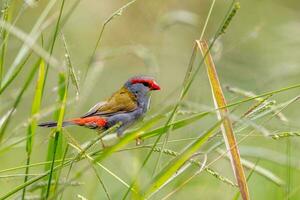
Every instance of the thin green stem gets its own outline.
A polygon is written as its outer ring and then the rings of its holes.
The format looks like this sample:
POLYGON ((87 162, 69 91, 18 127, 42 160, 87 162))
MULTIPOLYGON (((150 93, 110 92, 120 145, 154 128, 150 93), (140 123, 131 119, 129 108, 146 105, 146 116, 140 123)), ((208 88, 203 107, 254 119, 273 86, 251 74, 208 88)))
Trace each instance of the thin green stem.
MULTIPOLYGON (((54 31, 50 45, 50 51, 49 55, 52 56, 56 40, 59 30, 60 26, 61 19, 65 3, 66 0, 62 0, 62 2, 60 8, 59 14, 55 27, 54 31)), ((45 75, 45 79, 43 88, 45 87, 45 83, 47 78, 49 66, 49 64, 47 64, 45 75)), ((43 90, 44 92, 44 89, 43 90)))
POLYGON ((85 82, 85 79, 89 71, 93 60, 97 50, 99 47, 100 46, 103 34, 106 27, 110 22, 112 20, 116 17, 119 16, 121 16, 123 11, 127 8, 132 4, 136 2, 138 0, 132 0, 118 9, 111 15, 106 19, 101 27, 99 35, 97 39, 95 47, 94 47, 90 57, 89 58, 87 65, 87 70, 86 68, 85 74, 83 79, 85 82))
POLYGON ((208 23, 212 13, 212 11, 214 7, 216 0, 212 0, 214 1, 212 2, 207 16, 203 27, 202 31, 200 35, 200 39, 198 40, 202 40, 205 32, 207 28, 208 23))
MULTIPOLYGON (((54 188, 54 196, 56 192, 58 187, 59 179, 60 176, 65 162, 66 161, 66 157, 69 149, 69 145, 67 144, 65 148, 61 164, 60 163, 60 168, 57 174, 58 174, 56 178, 56 180, 54 188)), ((52 163, 56 163, 54 162, 52 161, 52 163)))
POLYGON ((54 168, 55 162, 54 162, 56 157, 56 153, 57 149, 59 136, 59 132, 55 132, 55 135, 53 148, 54 152, 53 150, 53 156, 51 164, 49 177, 47 186, 45 198, 47 199, 49 197, 51 184, 54 168))

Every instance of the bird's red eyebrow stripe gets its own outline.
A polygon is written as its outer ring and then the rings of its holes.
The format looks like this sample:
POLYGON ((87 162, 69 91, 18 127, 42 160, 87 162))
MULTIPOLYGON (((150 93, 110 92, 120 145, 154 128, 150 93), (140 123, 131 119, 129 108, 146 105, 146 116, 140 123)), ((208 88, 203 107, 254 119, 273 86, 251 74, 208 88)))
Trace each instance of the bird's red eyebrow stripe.
POLYGON ((93 123, 100 127, 104 127, 107 123, 107 120, 101 117, 97 116, 94 116, 90 117, 82 118, 78 118, 71 120, 71 121, 76 124, 82 126, 93 123))
POLYGON ((132 79, 131 82, 132 84, 139 83, 149 83, 150 85, 154 82, 152 80, 148 80, 142 79, 136 78, 138 79, 132 79))
POLYGON ((146 83, 148 84, 147 88, 148 87, 152 90, 160 90, 160 86, 153 80, 151 79, 147 79, 135 78, 137 79, 132 79, 131 82, 133 84, 138 83, 142 83, 142 84, 146 83))

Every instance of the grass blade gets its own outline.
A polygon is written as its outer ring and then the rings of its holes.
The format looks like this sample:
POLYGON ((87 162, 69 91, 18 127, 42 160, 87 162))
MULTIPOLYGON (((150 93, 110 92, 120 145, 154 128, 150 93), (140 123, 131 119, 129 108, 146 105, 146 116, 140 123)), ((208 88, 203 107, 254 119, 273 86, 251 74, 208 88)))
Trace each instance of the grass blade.
POLYGON ((12 82, 17 76, 23 68, 24 67, 26 63, 29 59, 32 54, 32 50, 23 61, 24 62, 21 62, 10 78, 11 79, 7 80, 7 82, 0 87, 0 96, 5 90, 12 82))
MULTIPOLYGON (((223 136, 227 149, 230 153, 231 162, 235 177, 238 183, 240 190, 242 198, 246 200, 250 199, 247 183, 244 171, 241 162, 239 150, 236 141, 233 131, 232 123, 228 115, 229 112, 227 108, 223 108, 218 110, 217 114, 219 119, 225 118, 222 126, 222 130, 223 136)), ((227 104, 222 90, 214 63, 207 44, 205 41, 197 41, 198 47, 204 57, 208 76, 211 87, 211 90, 213 94, 213 98, 215 106, 217 109, 221 107, 226 107, 227 104)))
POLYGON ((153 180, 147 188, 144 194, 145 198, 148 198, 155 193, 168 182, 169 179, 182 167, 184 163, 190 159, 194 153, 196 153, 199 149, 209 138, 220 125, 223 120, 219 121, 211 128, 203 134, 195 141, 188 146, 181 154, 169 162, 169 164, 162 170, 161 170, 159 174, 157 174, 153 180))
POLYGON ((52 161, 50 169, 50 173, 49 175, 47 188, 45 197, 48 198, 50 194, 51 181, 52 181, 54 171, 53 171, 55 163, 56 158, 57 154, 58 151, 62 152, 62 145, 59 145, 61 138, 62 129, 62 125, 65 113, 66 102, 67 100, 68 80, 67 81, 64 73, 61 73, 59 76, 59 83, 60 87, 62 85, 61 89, 59 91, 59 95, 61 102, 61 104, 58 116, 57 127, 55 131, 52 156, 52 161))
POLYGON ((71 60, 69 50, 68 51, 66 40, 64 34, 62 34, 62 38, 64 45, 65 52, 65 56, 68 68, 69 73, 68 73, 71 79, 73 85, 75 86, 76 90, 76 94, 78 97, 79 93, 79 88, 78 77, 77 79, 76 74, 73 66, 71 60))
MULTIPOLYGON (((5 39, 7 35, 7 31, 2 27, 1 26, 0 34, 1 40, 3 44, 2 45, 0 57, 0 89, 1 87, 2 79, 4 67, 5 57, 6 50, 7 44, 7 42, 5 42, 5 39)), ((4 8, 1 10, 2 14, 2 18, 1 16, 2 21, 9 21, 9 4, 9 0, 2 4, 4 4, 4 8)))
MULTIPOLYGON (((27 132, 27 141, 26 145, 27 159, 27 166, 30 164, 31 156, 33 141, 37 124, 37 120, 35 114, 39 112, 42 99, 42 95, 43 87, 45 76, 45 64, 43 60, 40 60, 38 78, 36 84, 35 93, 32 105, 32 112, 31 110, 32 119, 28 127, 27 132)), ((22 199, 26 198, 25 197, 26 189, 24 187, 22 195, 22 199)), ((29 173, 29 167, 27 167, 25 171, 25 175, 29 173)), ((28 176, 25 176, 24 181, 25 183, 28 179, 28 176)))

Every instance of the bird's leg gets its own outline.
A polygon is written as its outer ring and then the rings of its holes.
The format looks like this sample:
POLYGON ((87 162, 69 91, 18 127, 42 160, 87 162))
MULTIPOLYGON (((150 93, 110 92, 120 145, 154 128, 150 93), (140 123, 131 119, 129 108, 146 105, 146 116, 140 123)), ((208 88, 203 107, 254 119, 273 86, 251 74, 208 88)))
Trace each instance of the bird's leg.
MULTIPOLYGON (((103 141, 103 138, 101 138, 100 141, 103 149, 107 148, 106 147, 103 141)), ((102 129, 97 129, 98 134, 100 134, 104 131, 102 129)))
MULTIPOLYGON (((121 127, 117 130, 117 137, 120 138, 122 137, 124 133, 124 129, 127 127, 125 126, 121 127)), ((141 137, 138 136, 135 140, 136 140, 136 145, 138 146, 142 144, 143 143, 143 139, 142 141, 141 137)))

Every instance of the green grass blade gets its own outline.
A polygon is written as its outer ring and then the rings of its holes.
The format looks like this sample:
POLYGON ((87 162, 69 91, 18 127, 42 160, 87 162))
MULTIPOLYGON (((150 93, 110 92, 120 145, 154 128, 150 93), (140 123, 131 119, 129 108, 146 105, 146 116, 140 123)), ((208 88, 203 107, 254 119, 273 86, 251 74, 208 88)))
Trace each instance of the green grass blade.
MULTIPOLYGON (((27 132, 27 138, 28 138, 26 143, 27 161, 27 166, 30 164, 31 156, 32 149, 35 132, 37 124, 37 120, 35 116, 35 114, 39 112, 42 99, 42 93, 45 76, 45 65, 43 60, 40 60, 39 67, 38 77, 37 79, 34 97, 32 107, 31 116, 32 114, 32 119, 28 127, 27 132)), ((24 187, 22 195, 22 199, 26 198, 25 197, 26 189, 24 187)), ((29 173, 29 167, 27 167, 25 171, 25 175, 29 173)), ((25 176, 24 181, 25 183, 28 179, 28 176, 25 176)))
MULTIPOLYGON (((4 145, 0 150, 0 154, 1 154, 6 151, 21 143, 24 143, 22 142, 27 141, 28 138, 26 137, 24 137, 20 139, 14 140, 15 141, 8 144, 9 145, 4 145)), ((0 126, 1 128, 1 123, 0 126)))
POLYGON ((81 1, 82 0, 76 0, 65 14, 64 18, 61 20, 61 27, 63 27, 67 22, 71 16, 74 12, 81 1))
MULTIPOLYGON (((14 171, 22 169, 24 169, 29 166, 30 167, 34 167, 43 166, 43 165, 51 163, 53 161, 46 161, 48 162, 43 162, 33 163, 29 165, 24 165, 10 168, 2 170, 0 170, 0 174, 2 173, 14 171)), ((56 163, 60 163, 64 160, 61 159, 59 160, 55 160, 56 163)), ((66 161, 72 160, 71 159, 71 158, 67 158, 66 161)))
MULTIPOLYGON (((65 3, 65 0, 62 0, 59 12, 59 14, 54 30, 52 38, 50 42, 49 52, 50 56, 53 54, 55 44, 59 30, 62 16, 63 11, 65 3)), ((47 66, 47 70, 46 75, 48 71, 48 64, 47 66)))
POLYGON ((203 134, 196 140, 192 143, 178 156, 169 162, 167 166, 163 169, 162 169, 160 173, 155 176, 153 180, 147 188, 144 194, 145 198, 149 198, 150 197, 165 185, 172 176, 182 167, 184 163, 190 159, 194 153, 196 153, 199 149, 209 138, 220 125, 222 121, 223 120, 219 121, 211 128, 203 134))
MULTIPOLYGON (((63 153, 62 162, 60 164, 60 168, 59 168, 57 173, 58 175, 56 177, 55 183, 53 191, 54 191, 54 195, 55 197, 57 193, 57 189, 59 185, 60 179, 59 181, 62 171, 62 170, 64 166, 66 159, 67 161, 66 157, 68 153, 69 149, 69 145, 67 144, 66 143, 65 148, 63 153)), ((55 164, 55 161, 54 162, 55 164)))
POLYGON ((24 62, 21 62, 12 75, 8 81, 7 79, 7 81, 4 85, 3 83, 0 89, 0 96, 5 90, 12 82, 18 75, 21 71, 31 56, 32 54, 32 50, 26 57, 23 61, 24 62))
POLYGON ((67 81, 64 73, 61 73, 59 76, 59 86, 62 86, 58 91, 61 102, 61 104, 58 117, 57 126, 54 137, 53 150, 51 157, 52 157, 52 162, 50 168, 50 172, 48 180, 47 191, 46 189, 45 197, 48 198, 50 194, 50 190, 52 179, 53 177, 54 179, 53 171, 55 163, 56 157, 61 155, 57 155, 58 150, 59 151, 62 152, 62 145, 59 145, 61 139, 62 127, 64 117, 65 113, 66 103, 67 99, 68 83, 68 79, 67 81))
MULTIPOLYGON (((0 87, 1 89, 2 82, 2 78, 4 69, 5 57, 6 52, 7 42, 5 42, 5 39, 7 35, 7 31, 2 27, 1 26, 0 33, 2 35, 0 35, 2 43, 3 43, 2 45, 0 57, 0 87)), ((3 2, 4 6, 1 11, 2 13, 2 17, 1 17, 3 21, 9 21, 9 10, 10 4, 9 6, 9 1, 4 2, 6 3, 3 2)))
MULTIPOLYGON (((22 15, 23 15, 25 10, 28 8, 27 6, 23 4, 19 10, 18 10, 17 14, 14 19, 12 25, 15 26, 18 21, 22 15)), ((13 1, 9 6, 10 7, 9 9, 8 20, 3 20, 3 17, 2 19, 3 21, 7 21, 8 22, 12 21, 12 17, 14 13, 13 12, 17 4, 17 2, 13 1)), ((0 46, 1 50, 3 47, 3 45, 7 45, 8 43, 7 41, 9 37, 9 31, 7 31, 6 35, 5 33, 5 38, 2 38, 2 42, 0 46)), ((3 29, 3 27, 2 26, 1 29, 1 33, 3 29)), ((7 0, 9 1, 11 0, 7 0)))

